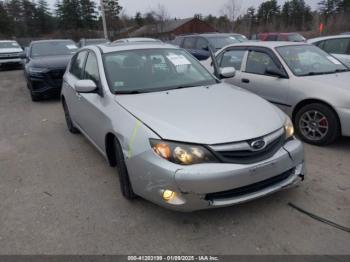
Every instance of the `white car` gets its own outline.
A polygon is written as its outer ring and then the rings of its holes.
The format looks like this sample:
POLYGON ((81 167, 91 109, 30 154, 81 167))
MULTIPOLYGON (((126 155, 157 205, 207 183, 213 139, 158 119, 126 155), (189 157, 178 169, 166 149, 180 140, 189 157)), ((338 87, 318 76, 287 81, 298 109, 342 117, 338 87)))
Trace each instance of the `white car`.
POLYGON ((10 40, 0 40, 0 67, 4 66, 5 65, 13 65, 22 66, 23 62, 20 56, 23 52, 23 50, 16 41, 10 40))
POLYGON ((347 65, 349 68, 350 66, 350 35, 336 35, 334 36, 330 36, 314 38, 307 41, 308 43, 313 44, 317 46, 327 52, 331 54, 347 65))

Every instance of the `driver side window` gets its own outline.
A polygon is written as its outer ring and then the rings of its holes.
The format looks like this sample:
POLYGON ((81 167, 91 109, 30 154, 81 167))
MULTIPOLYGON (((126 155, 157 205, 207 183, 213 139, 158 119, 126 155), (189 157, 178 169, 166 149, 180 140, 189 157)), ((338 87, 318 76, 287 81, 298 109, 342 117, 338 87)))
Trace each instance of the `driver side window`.
POLYGON ((266 73, 267 69, 279 70, 279 68, 273 60, 267 53, 256 51, 250 51, 248 55, 246 66, 246 72, 249 73, 263 75, 269 75, 266 73))
POLYGON ((99 73, 97 60, 96 56, 93 52, 89 52, 85 67, 84 75, 84 79, 88 79, 94 81, 96 85, 98 85, 100 81, 100 78, 99 73))
POLYGON ((223 53, 219 59, 219 63, 220 67, 233 67, 238 71, 242 70, 241 69, 242 62, 246 51, 244 50, 228 50, 223 53))

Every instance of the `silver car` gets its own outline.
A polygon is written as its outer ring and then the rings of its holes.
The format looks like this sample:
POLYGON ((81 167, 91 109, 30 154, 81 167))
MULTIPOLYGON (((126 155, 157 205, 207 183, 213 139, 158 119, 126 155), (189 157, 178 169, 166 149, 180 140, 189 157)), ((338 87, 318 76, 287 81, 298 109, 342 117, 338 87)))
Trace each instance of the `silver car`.
POLYGON ((315 45, 337 58, 345 64, 350 68, 350 35, 336 35, 332 36, 328 36, 309 39, 307 42, 315 45))
MULTIPOLYGON (((310 144, 321 145, 326 145, 331 143, 341 135, 350 137, 350 73, 348 68, 336 58, 317 47, 306 43, 274 42, 250 42, 228 46, 217 52, 216 56, 220 67, 234 67, 237 75, 225 81, 257 94, 278 106, 291 117, 299 137, 310 144)), ((211 67, 211 59, 204 62, 207 69, 211 67)))
MULTIPOLYGON (((290 120, 281 110, 255 95, 238 88, 233 88, 217 79, 186 51, 171 45, 156 43, 127 43, 92 46, 81 49, 72 59, 65 73, 62 90, 62 101, 68 128, 73 133, 82 132, 107 160, 111 166, 117 166, 122 194, 128 199, 140 196, 164 207, 184 211, 189 211, 233 205, 264 196, 294 185, 303 180, 305 173, 303 144, 293 136, 293 126, 290 120)), ((222 77, 231 77, 234 73, 234 68, 224 68, 220 71, 222 77)))

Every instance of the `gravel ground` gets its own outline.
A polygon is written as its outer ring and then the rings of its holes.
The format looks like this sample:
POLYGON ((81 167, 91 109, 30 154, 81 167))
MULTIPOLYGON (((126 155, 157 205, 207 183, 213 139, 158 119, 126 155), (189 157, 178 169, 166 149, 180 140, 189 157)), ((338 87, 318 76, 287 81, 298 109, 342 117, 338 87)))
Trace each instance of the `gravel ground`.
POLYGON ((350 227, 350 139, 342 138, 334 145, 324 148, 306 145, 306 152, 308 175, 306 180, 301 186, 241 205, 227 208, 189 213, 178 213, 161 208, 142 199, 130 203, 121 196, 115 169, 108 166, 105 160, 83 136, 69 134, 66 128, 60 101, 53 100, 36 103, 31 102, 24 80, 22 70, 0 71, 0 254, 179 254, 350 254, 350 234, 315 220, 287 205, 291 202, 309 211, 342 225, 350 227))

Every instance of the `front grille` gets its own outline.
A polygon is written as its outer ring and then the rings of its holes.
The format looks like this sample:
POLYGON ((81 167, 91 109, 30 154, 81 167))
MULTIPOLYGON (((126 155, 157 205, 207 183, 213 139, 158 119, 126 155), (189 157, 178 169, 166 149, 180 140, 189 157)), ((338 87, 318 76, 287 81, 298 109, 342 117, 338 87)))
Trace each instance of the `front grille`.
POLYGON ((19 58, 20 53, 7 53, 3 54, 0 54, 0 59, 10 59, 19 58))
POLYGON ((221 161, 225 163, 248 164, 254 163, 266 160, 272 156, 283 146, 285 139, 284 131, 282 129, 275 132, 264 137, 259 138, 236 143, 221 145, 216 145, 210 146, 213 152, 221 161), (266 146, 260 150, 254 150, 250 145, 253 141, 261 139, 265 141, 266 146))
POLYGON ((294 170, 295 169, 291 169, 279 175, 253 184, 238 188, 230 190, 220 192, 212 193, 207 194, 205 197, 206 200, 216 200, 237 197, 257 192, 286 180, 288 178, 293 174, 294 170))
POLYGON ((63 76, 65 72, 65 69, 55 69, 48 71, 46 74, 46 80, 49 85, 55 87, 61 87, 63 79, 63 76))

